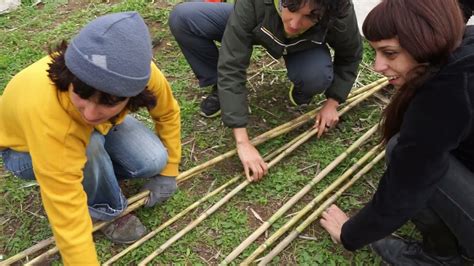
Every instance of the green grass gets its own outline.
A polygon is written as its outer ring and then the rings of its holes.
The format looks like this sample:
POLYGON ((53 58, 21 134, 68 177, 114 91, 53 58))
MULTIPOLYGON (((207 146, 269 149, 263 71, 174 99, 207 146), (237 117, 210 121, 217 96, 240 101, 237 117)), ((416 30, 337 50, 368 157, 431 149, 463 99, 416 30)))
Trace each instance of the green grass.
MULTIPOLYGON (((48 47, 52 47, 61 40, 68 40, 85 24, 95 17, 106 13, 138 9, 150 27, 155 52, 154 57, 157 64, 169 80, 181 108, 183 153, 181 170, 186 170, 233 148, 234 144, 231 130, 224 127, 219 119, 209 120, 198 116, 199 104, 206 91, 199 88, 196 80, 168 29, 167 19, 174 2, 133 0, 123 1, 66 1, 50 0, 40 7, 32 5, 34 1, 22 1, 22 7, 8 14, 0 15, 0 95, 14 74, 45 55, 48 47)), ((261 224, 251 210, 255 211, 265 220, 314 177, 318 170, 316 163, 322 169, 343 151, 380 118, 381 102, 370 99, 345 115, 337 128, 319 140, 311 139, 274 167, 262 181, 248 186, 216 212, 153 261, 157 264, 189 264, 196 265, 217 264, 261 224)), ((41 205, 38 187, 7 174, 0 162, 0 253, 5 259, 50 236, 51 232, 41 205)), ((283 62, 267 66, 271 61, 262 48, 257 48, 252 56, 252 64, 248 77, 259 74, 249 81, 251 113, 248 129, 251 136, 255 136, 296 117, 314 107, 300 110, 289 106, 287 96, 288 82, 283 62)), ((326 232, 315 222, 303 232, 305 239, 299 238, 274 260, 274 264, 327 265, 358 265, 379 264, 380 260, 367 249, 352 253, 332 243, 326 232)), ((136 213, 148 228, 155 228, 180 211, 242 171, 238 158, 234 156, 186 182, 181 185, 177 194, 164 205, 140 209, 136 213)), ((232 189, 232 187, 208 201, 140 247, 122 258, 117 264, 124 265, 136 264, 232 189)), ((373 170, 344 194, 336 203, 352 215, 369 200, 384 169, 383 163, 379 163, 373 170)), ((359 149, 323 180, 294 207, 269 229, 269 235, 289 220, 288 214, 295 213, 367 151, 369 144, 359 149)), ((102 262, 125 247, 111 243, 100 234, 95 234, 97 251, 102 262)), ((299 134, 312 125, 308 125, 257 147, 263 154, 274 150, 299 134)), ((379 78, 367 68, 373 60, 373 51, 366 48, 358 86, 379 78)), ((138 192, 144 180, 124 181, 125 193, 129 196, 138 192)), ((235 261, 240 261, 265 240, 261 237, 235 261)), ((136 116, 151 128, 150 119, 145 111, 140 111, 136 116)), ((413 235, 413 226, 407 225, 397 232, 402 235, 413 235)), ((379 140, 375 137, 370 140, 371 146, 379 140)), ((52 265, 62 264, 57 258, 52 265)), ((317 97, 314 102, 318 102, 323 97, 317 97)))

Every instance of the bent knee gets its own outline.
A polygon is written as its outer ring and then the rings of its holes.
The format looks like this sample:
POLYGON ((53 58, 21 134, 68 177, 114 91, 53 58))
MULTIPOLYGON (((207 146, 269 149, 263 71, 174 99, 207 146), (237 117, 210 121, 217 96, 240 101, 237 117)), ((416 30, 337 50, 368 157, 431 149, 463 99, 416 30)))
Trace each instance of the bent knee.
POLYGON ((187 3, 183 3, 175 6, 171 12, 169 16, 168 23, 171 31, 175 37, 180 33, 187 27, 185 22, 190 15, 192 10, 185 4, 187 3))
POLYGON ((164 152, 157 153, 154 155, 149 157, 149 159, 141 161, 136 165, 135 169, 132 170, 130 174, 131 174, 132 178, 146 178, 150 177, 160 174, 167 164, 168 158, 166 151, 164 152))
POLYGON ((104 155, 102 154, 106 153, 106 151, 104 146, 105 140, 104 136, 99 133, 95 131, 91 134, 91 136, 89 142, 86 148, 86 155, 89 161, 99 157, 104 155))
POLYGON ((333 81, 333 71, 332 67, 325 67, 321 69, 316 71, 309 71, 302 73, 298 73, 296 77, 289 77, 295 84, 301 84, 302 90, 305 94, 312 95, 323 93, 326 89, 330 87, 333 81))

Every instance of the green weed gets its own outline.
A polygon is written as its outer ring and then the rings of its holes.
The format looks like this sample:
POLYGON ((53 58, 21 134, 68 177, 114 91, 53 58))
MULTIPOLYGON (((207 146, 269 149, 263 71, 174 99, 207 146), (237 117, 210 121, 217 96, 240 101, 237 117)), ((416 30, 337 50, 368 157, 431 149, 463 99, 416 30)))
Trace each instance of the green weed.
MULTIPOLYGON (((235 147, 231 130, 223 126, 219 119, 204 119, 198 115, 201 98, 207 94, 208 88, 199 88, 195 77, 168 29, 167 20, 175 1, 128 0, 124 1, 45 1, 43 6, 37 6, 33 0, 24 0, 20 9, 0 16, 0 95, 14 74, 47 54, 48 49, 63 40, 69 40, 82 26, 95 17, 112 12, 136 10, 141 13, 150 28, 154 49, 154 60, 168 79, 181 109, 183 152, 181 170, 187 170, 235 147)), ((315 176, 317 172, 325 167, 370 127, 380 119, 381 101, 369 100, 346 114, 337 128, 318 140, 313 139, 301 146, 270 170, 269 174, 260 182, 251 184, 153 261, 154 264, 202 265, 218 263, 261 224, 255 213, 265 220, 315 176)), ((9 257, 52 235, 42 207, 38 187, 11 175, 0 167, 0 228, 0 254, 9 257)), ((312 105, 305 109, 290 107, 288 100, 289 83, 283 61, 274 62, 261 47, 257 47, 252 54, 252 64, 248 73, 249 102, 252 110, 248 127, 250 136, 255 136, 292 119, 313 108, 324 96, 315 97, 312 105)), ((381 263, 367 248, 351 254, 340 246, 334 245, 325 231, 315 222, 303 232, 303 238, 299 238, 275 259, 271 264, 331 265, 364 265, 381 263)), ((151 208, 142 208, 135 212, 147 227, 151 230, 242 171, 239 159, 235 156, 180 185, 179 191, 165 204, 151 208)), ((232 189, 235 185, 208 201, 140 247, 126 255, 116 265, 136 264, 216 202, 232 189)), ((336 203, 345 210, 352 214, 371 198, 385 166, 380 162, 374 169, 344 194, 336 203)), ((351 154, 344 162, 318 184, 295 206, 269 229, 269 235, 280 227, 296 212, 320 192, 379 140, 374 136, 368 144, 351 154)), ((369 69, 375 55, 365 42, 364 58, 357 85, 366 84, 380 77, 369 69)), ((312 121, 301 128, 274 139, 258 147, 262 154, 273 151, 313 125, 312 121)), ((114 245, 98 232, 95 236, 98 255, 103 262, 124 248, 120 245, 114 245)), ((144 180, 132 180, 124 182, 124 192, 128 197, 138 192, 144 180)), ((134 115, 152 129, 153 124, 145 109, 134 115)), ((265 238, 261 237, 237 259, 235 263, 249 255, 265 238)), ((397 233, 407 236, 413 236, 413 225, 406 225, 397 233)), ((52 265, 60 265, 61 261, 55 260, 52 265)))

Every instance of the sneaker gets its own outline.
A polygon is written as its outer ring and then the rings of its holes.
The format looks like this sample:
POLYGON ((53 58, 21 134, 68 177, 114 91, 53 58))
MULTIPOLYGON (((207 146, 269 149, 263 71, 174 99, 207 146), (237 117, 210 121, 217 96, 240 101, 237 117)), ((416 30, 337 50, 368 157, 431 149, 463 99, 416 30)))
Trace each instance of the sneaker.
POLYGON ((218 86, 214 85, 211 92, 201 103, 200 107, 201 111, 200 114, 205 117, 210 118, 217 117, 220 113, 220 105, 218 96, 217 87, 218 86))
POLYGON ((417 265, 421 266, 426 265, 467 265, 465 260, 460 255, 456 255, 445 257, 429 254, 423 251, 421 243, 417 242, 410 242, 394 238, 385 238, 371 244, 370 247, 376 253, 387 263, 391 265, 417 265))
POLYGON ((291 103, 295 106, 307 105, 311 103, 313 97, 305 95, 301 90, 301 88, 295 88, 294 84, 292 83, 289 90, 289 99, 291 103))
POLYGON ((108 225, 99 230, 114 243, 121 244, 129 244, 133 243, 144 236, 147 230, 137 217, 131 214, 129 214, 119 218, 108 225))

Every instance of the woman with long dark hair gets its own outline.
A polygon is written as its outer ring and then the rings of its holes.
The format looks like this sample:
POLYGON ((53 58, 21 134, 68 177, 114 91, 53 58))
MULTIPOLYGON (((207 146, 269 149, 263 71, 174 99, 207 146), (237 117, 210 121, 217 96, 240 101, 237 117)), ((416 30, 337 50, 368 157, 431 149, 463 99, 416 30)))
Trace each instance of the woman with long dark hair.
POLYGON ((387 169, 381 179, 377 190, 372 200, 351 219, 334 204, 325 211, 320 222, 334 240, 341 242, 346 249, 355 250, 370 243, 372 247, 386 262, 397 265, 459 265, 474 257, 474 60, 474 29, 465 26, 463 14, 456 0, 384 0, 368 14, 363 26, 363 31, 376 53, 374 69, 388 78, 396 93, 383 115, 382 127, 383 139, 387 144, 387 169), (424 237, 421 243, 386 237, 408 221, 412 221, 424 237))

